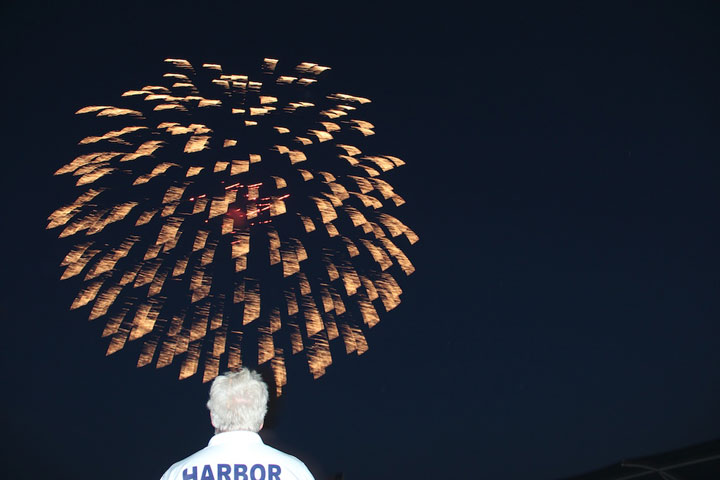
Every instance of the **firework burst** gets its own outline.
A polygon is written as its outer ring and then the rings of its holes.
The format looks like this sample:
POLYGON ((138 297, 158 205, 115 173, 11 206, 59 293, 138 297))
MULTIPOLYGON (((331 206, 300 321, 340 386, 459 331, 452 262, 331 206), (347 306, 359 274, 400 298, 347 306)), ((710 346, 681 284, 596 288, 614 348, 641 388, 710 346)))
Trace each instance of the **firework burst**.
POLYGON ((317 379, 332 362, 330 343, 338 338, 347 354, 367 351, 366 332, 380 321, 380 314, 398 306, 402 290, 396 278, 415 271, 401 247, 417 242, 417 235, 390 213, 404 202, 381 174, 404 164, 398 157, 363 153, 365 138, 374 134, 374 126, 360 117, 366 98, 340 93, 321 94, 318 81, 328 67, 306 62, 282 73, 275 59, 265 59, 255 77, 225 73, 219 64, 204 64, 197 69, 184 59, 165 59, 169 71, 156 83, 122 93, 122 106, 88 106, 76 113, 96 117, 104 132, 84 138, 79 143, 84 152, 55 173, 74 176, 78 194, 75 200, 50 214, 48 227, 74 243, 62 262, 62 279, 79 278, 82 284, 71 308, 89 307, 89 320, 104 318, 109 355, 138 339, 142 344, 137 366, 155 363, 159 369, 180 358, 180 379, 194 375, 201 365, 203 382, 215 378, 220 368, 237 369, 243 364, 271 365, 278 395, 286 383, 286 356, 304 352, 310 372, 317 379))

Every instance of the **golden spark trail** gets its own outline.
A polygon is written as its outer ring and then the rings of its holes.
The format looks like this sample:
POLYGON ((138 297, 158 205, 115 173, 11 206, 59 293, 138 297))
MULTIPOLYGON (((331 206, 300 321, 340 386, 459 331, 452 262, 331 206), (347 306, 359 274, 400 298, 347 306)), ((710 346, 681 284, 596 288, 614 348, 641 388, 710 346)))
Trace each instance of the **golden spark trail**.
POLYGON ((406 163, 398 157, 369 151, 366 138, 376 135, 376 126, 362 116, 368 98, 327 90, 324 79, 329 67, 306 61, 290 67, 269 57, 251 74, 233 74, 217 63, 202 63, 198 69, 186 59, 167 58, 165 74, 150 85, 140 82, 120 95, 118 105, 97 105, 78 109, 76 114, 89 125, 90 133, 78 142, 79 155, 54 173, 71 179, 75 195, 48 217, 48 227, 70 242, 61 277, 79 283, 71 309, 88 309, 88 319, 105 321, 102 337, 108 337, 108 356, 124 348, 136 348, 139 367, 155 364, 157 369, 177 363, 181 380, 201 371, 202 382, 212 380, 220 371, 254 364, 272 371, 277 396, 288 383, 287 365, 294 355, 303 354, 310 375, 320 378, 340 352, 361 355, 368 349, 367 332, 400 303, 402 279, 416 270, 404 249, 418 241, 417 235, 394 215, 405 202, 383 176, 406 163))

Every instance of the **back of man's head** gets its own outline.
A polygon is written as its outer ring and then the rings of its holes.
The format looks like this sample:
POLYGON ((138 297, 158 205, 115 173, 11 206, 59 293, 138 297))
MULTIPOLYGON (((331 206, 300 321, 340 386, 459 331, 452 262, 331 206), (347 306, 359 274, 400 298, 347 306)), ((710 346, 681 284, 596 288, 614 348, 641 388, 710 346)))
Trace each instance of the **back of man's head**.
POLYGON ((210 411, 212 424, 217 433, 232 431, 247 431, 258 432, 262 427, 264 418, 267 411, 268 393, 267 386, 259 374, 253 371, 244 368, 237 372, 229 372, 219 376, 214 380, 210 389, 210 396, 207 406, 210 411))

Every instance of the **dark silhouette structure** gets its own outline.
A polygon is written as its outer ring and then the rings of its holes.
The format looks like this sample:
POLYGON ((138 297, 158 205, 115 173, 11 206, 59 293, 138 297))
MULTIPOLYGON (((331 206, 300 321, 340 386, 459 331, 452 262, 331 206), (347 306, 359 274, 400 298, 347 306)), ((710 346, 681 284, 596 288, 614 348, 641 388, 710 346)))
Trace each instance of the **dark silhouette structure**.
POLYGON ((567 480, 689 480, 715 480, 720 477, 720 439, 709 442, 661 454, 621 461, 621 463, 603 468, 593 472, 569 478, 567 480))

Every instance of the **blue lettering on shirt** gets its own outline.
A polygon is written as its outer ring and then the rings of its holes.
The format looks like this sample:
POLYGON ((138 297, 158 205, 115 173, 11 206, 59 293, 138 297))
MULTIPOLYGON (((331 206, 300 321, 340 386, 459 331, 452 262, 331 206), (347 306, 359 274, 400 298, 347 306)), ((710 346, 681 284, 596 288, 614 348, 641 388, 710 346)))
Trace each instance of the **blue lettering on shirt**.
POLYGON ((281 466, 274 464, 269 464, 266 471, 265 465, 259 464, 255 464, 251 466, 248 473, 248 466, 244 464, 217 464, 216 477, 211 465, 206 465, 202 466, 202 472, 200 477, 198 477, 198 466, 193 466, 190 473, 186 467, 183 471, 183 480, 280 480, 281 466), (234 474, 231 479, 231 472, 234 474))
POLYGON ((206 465, 203 467, 203 471, 202 475, 201 480, 215 480, 212 469, 211 469, 210 465, 206 465))
POLYGON ((247 466, 243 464, 235 464, 234 467, 234 480, 248 480, 247 473, 247 466))
POLYGON ((192 467, 192 472, 189 476, 188 472, 187 468, 183 470, 183 480, 198 480, 197 475, 197 467, 195 466, 196 467, 192 467))
POLYGON ((279 465, 271 464, 268 467, 268 480, 280 480, 281 467, 279 465))
POLYGON ((256 464, 251 467, 250 472, 250 476, 251 480, 265 480, 265 468, 262 464, 256 464), (256 472, 259 472, 257 476, 256 472))
POLYGON ((231 466, 228 464, 218 464, 217 476, 217 480, 231 480, 230 478, 231 466))

